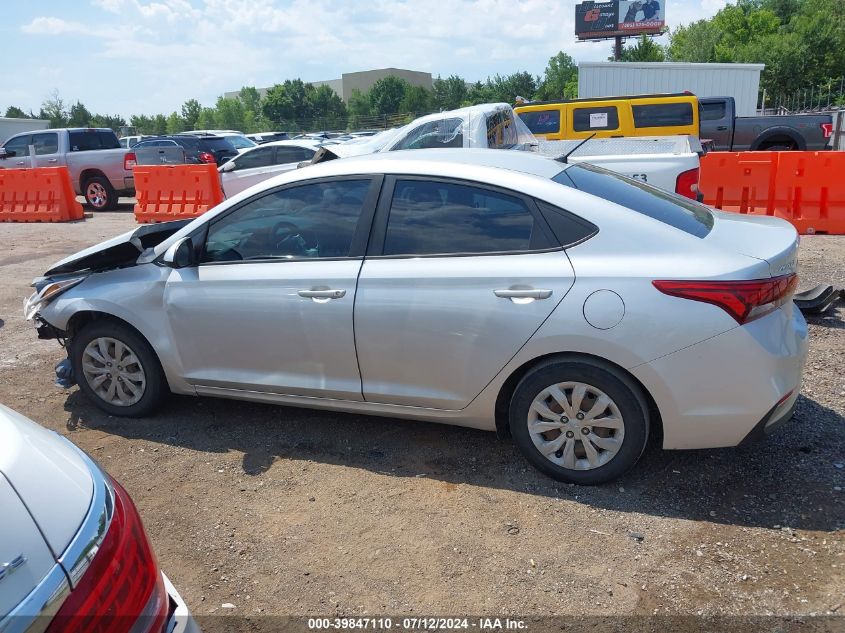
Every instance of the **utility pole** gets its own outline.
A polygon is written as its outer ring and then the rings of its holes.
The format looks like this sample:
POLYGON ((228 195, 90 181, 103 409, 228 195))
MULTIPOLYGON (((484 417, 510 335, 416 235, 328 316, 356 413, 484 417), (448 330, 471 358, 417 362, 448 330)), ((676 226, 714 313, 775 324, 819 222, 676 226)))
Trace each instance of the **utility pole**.
POLYGON ((624 39, 623 36, 617 35, 615 36, 614 55, 614 61, 621 61, 623 44, 624 39))

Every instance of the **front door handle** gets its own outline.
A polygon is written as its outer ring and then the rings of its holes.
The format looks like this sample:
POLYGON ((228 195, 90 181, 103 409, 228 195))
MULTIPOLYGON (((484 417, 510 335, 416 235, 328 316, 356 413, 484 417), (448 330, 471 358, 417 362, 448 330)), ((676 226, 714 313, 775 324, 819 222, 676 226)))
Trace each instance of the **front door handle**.
POLYGON ((549 298, 553 292, 552 290, 538 289, 498 289, 494 291, 495 296, 502 298, 521 299, 535 299, 539 300, 549 298))
POLYGON ((47 160, 48 163, 57 163, 57 158, 52 158, 47 160))
POLYGON ((724 131, 728 130, 728 126, 718 126, 716 129, 719 131, 724 131))
POLYGON ((15 163, 18 165, 23 165, 26 163, 23 161, 19 161, 15 163))
POLYGON ((325 289, 317 290, 314 289, 310 290, 299 290, 297 294, 301 297, 305 298, 320 299, 338 299, 344 297, 346 293, 346 289, 325 289))

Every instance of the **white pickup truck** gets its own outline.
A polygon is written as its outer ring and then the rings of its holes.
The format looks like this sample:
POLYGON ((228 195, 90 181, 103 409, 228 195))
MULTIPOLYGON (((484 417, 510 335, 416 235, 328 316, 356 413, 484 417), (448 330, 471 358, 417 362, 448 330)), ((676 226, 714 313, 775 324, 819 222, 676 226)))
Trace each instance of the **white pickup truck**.
POLYGON ((135 162, 135 154, 121 146, 114 132, 107 128, 65 128, 33 131, 15 135, 6 140, 0 150, 0 168, 22 168, 67 166, 75 192, 79 195, 84 195, 88 204, 96 210, 109 210, 117 206, 119 196, 133 196, 135 192, 132 168, 135 162), (35 146, 35 165, 29 155, 29 145, 35 146))

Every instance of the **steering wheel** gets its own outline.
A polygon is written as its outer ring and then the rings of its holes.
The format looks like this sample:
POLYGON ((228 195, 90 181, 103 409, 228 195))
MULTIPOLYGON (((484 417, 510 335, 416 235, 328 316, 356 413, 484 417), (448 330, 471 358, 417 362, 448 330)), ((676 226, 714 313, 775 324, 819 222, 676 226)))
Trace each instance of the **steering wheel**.
POLYGON ((288 221, 279 221, 271 228, 270 239, 276 251, 283 252, 287 254, 298 256, 307 256, 309 250, 313 250, 318 248, 318 244, 315 237, 303 231, 294 224, 288 221))

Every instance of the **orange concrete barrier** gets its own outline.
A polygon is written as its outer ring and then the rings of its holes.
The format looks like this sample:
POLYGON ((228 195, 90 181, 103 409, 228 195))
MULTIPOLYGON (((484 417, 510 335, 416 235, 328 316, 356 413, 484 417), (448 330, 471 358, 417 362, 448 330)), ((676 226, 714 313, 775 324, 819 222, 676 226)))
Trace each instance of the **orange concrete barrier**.
POLYGON ((0 222, 63 222, 77 220, 82 220, 84 216, 82 206, 76 199, 67 167, 42 167, 31 169, 0 169, 0 222))
POLYGON ((704 203, 726 211, 752 215, 767 215, 789 220, 801 234, 823 233, 845 235, 845 152, 806 152, 711 152, 702 158, 699 187, 704 196, 704 203))
POLYGON ((160 222, 197 217, 224 200, 216 164, 186 164, 184 165, 167 165, 137 166, 133 168, 137 202, 135 209, 136 221, 141 223, 160 222))

